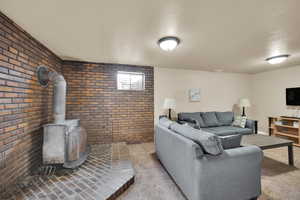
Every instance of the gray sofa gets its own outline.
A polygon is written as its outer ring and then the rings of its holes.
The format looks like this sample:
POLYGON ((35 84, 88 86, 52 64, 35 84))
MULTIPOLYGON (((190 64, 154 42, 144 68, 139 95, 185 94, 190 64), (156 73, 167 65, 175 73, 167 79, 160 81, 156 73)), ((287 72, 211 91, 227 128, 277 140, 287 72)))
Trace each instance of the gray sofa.
POLYGON ((256 146, 241 147, 228 149, 224 150, 218 146, 219 140, 210 133, 192 128, 190 126, 182 125, 170 121, 169 124, 157 124, 155 128, 155 141, 156 153, 159 159, 165 168, 184 194, 190 200, 244 200, 255 199, 261 194, 261 171, 262 151, 256 146), (212 149, 212 144, 217 147, 212 149))
POLYGON ((232 126, 232 124, 234 120, 234 113, 232 112, 194 112, 190 113, 184 112, 186 113, 179 113, 178 116, 178 122, 182 124, 187 123, 195 128, 197 128, 209 132, 213 133, 220 136, 224 136, 236 134, 245 135, 256 133, 257 133, 257 122, 254 120, 247 119, 246 126, 245 128, 236 127, 232 126))

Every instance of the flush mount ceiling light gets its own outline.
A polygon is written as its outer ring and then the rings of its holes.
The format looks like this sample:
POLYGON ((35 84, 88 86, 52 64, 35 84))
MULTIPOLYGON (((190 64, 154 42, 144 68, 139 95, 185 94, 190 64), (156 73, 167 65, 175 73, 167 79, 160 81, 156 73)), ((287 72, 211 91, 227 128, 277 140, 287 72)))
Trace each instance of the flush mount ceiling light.
POLYGON ((164 37, 158 40, 158 44, 162 50, 167 51, 171 51, 175 49, 178 45, 180 42, 179 38, 171 36, 167 36, 169 37, 164 37))
POLYGON ((266 61, 270 64, 278 64, 283 62, 291 55, 286 54, 284 55, 280 55, 272 57, 267 58, 266 61))

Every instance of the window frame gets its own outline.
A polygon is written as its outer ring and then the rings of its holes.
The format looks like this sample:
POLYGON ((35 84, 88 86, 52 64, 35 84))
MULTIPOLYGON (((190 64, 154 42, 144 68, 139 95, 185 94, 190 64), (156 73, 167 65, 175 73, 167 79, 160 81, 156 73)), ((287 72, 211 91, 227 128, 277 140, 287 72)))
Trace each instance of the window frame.
POLYGON ((141 72, 124 71, 117 71, 117 90, 124 91, 144 91, 145 89, 145 73, 141 72), (142 88, 140 89, 132 89, 131 78, 130 76, 130 85, 129 83, 130 88, 129 89, 125 89, 119 88, 119 74, 126 74, 131 76, 132 75, 141 75, 142 77, 142 88))

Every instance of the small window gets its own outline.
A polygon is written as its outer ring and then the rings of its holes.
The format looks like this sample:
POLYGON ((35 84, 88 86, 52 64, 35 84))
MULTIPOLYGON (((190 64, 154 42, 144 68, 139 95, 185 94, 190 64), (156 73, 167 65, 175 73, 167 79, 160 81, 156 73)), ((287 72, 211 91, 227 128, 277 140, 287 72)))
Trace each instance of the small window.
POLYGON ((136 72, 125 72, 119 71, 117 75, 117 86, 118 90, 144 90, 145 88, 145 77, 144 73, 136 72))

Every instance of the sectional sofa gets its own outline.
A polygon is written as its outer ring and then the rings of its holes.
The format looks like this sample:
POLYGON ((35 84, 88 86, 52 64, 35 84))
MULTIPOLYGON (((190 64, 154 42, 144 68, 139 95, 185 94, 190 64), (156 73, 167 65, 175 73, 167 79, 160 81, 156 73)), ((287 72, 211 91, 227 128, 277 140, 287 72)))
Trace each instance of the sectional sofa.
POLYGON ((155 128, 155 145, 158 158, 173 179, 180 188, 188 200, 244 200, 255 199, 261 194, 261 164, 263 155, 261 149, 255 146, 240 147, 224 149, 219 136, 202 130, 199 130, 185 124, 179 124, 166 118, 161 118, 155 128))
POLYGON ((185 112, 183 113, 179 113, 178 116, 178 122, 182 124, 186 123, 190 125, 195 128, 203 130, 221 136, 233 135, 235 134, 246 135, 250 134, 257 133, 257 121, 248 119, 247 120, 245 128, 238 127, 232 126, 235 117, 233 112, 195 112, 189 113, 185 112))

